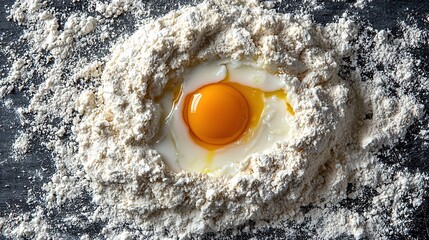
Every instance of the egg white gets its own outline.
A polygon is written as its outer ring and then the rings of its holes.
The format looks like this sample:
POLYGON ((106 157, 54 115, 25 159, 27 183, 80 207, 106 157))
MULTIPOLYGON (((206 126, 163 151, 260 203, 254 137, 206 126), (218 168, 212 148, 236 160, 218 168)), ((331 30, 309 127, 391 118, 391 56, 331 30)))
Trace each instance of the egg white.
POLYGON ((253 136, 246 141, 240 139, 230 144, 218 149, 210 151, 195 143, 182 116, 182 112, 185 96, 208 84, 219 82, 225 79, 228 73, 231 81, 267 92, 283 90, 285 83, 276 75, 266 72, 261 64, 251 60, 238 61, 228 60, 221 60, 198 65, 190 69, 185 73, 182 88, 182 94, 174 106, 173 103, 173 93, 167 94, 161 102, 163 109, 169 113, 161 130, 160 138, 153 147, 163 156, 166 164, 175 171, 202 172, 212 174, 225 174, 232 175, 238 171, 238 163, 255 153, 262 153, 271 149, 277 142, 287 140, 293 117, 286 109, 285 99, 281 99, 276 96, 264 98, 264 108, 258 125, 253 136))

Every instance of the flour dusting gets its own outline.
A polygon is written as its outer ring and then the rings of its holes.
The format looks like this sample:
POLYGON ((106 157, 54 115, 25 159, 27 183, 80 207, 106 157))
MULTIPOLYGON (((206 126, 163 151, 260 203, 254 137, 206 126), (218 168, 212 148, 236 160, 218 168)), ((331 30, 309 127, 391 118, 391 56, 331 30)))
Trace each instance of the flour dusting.
MULTIPOLYGON (((55 170, 39 192, 29 191, 27 202, 33 206, 33 210, 0 215, 0 228, 4 236, 11 238, 60 238, 75 234, 82 239, 105 238, 178 238, 220 236, 224 234, 260 234, 271 229, 280 229, 286 238, 301 237, 328 239, 345 236, 382 239, 409 235, 413 225, 413 215, 424 202, 428 188, 428 174, 420 169, 407 169, 389 151, 403 142, 408 133, 420 125, 416 138, 427 139, 427 126, 417 124, 426 120, 424 99, 429 81, 422 68, 422 62, 411 53, 427 40, 427 32, 404 22, 398 22, 399 32, 394 34, 389 30, 376 30, 360 21, 353 14, 345 13, 326 25, 317 24, 310 12, 324 10, 323 2, 309 1, 305 11, 282 13, 275 10, 276 2, 213 0, 178 8, 156 18, 151 16, 151 5, 127 0, 89 1, 88 9, 59 13, 47 3, 36 0, 18 0, 9 10, 9 19, 23 26, 23 33, 17 44, 29 45, 23 54, 14 43, 1 48, 11 59, 2 70, 8 73, 0 79, 0 98, 6 103, 13 92, 21 92, 28 100, 28 104, 16 109, 16 114, 25 129, 14 141, 13 153, 22 157, 30 151, 32 142, 37 141, 50 152, 55 170), (173 87, 181 86, 185 72, 197 64, 223 59, 243 60, 247 58, 257 59, 268 71, 276 73, 285 84, 284 88, 294 112, 290 141, 279 142, 270 150, 239 161, 237 174, 232 175, 179 172, 169 169, 162 156, 153 146, 163 123, 161 115, 164 110, 158 100, 173 87), (127 15, 129 23, 122 22, 127 15)), ((372 1, 356 1, 351 8, 364 8, 372 1)))

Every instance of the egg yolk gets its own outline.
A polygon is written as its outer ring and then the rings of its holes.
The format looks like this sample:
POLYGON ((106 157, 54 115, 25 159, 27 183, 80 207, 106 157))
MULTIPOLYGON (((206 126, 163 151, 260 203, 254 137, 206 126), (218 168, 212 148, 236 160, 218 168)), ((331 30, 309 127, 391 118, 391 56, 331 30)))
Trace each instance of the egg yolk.
POLYGON ((240 92, 233 87, 222 83, 216 83, 202 87, 189 96, 185 104, 185 108, 183 113, 185 120, 193 134, 202 141, 209 144, 218 145, 226 145, 236 140, 245 130, 249 122, 249 107, 245 97, 240 92))

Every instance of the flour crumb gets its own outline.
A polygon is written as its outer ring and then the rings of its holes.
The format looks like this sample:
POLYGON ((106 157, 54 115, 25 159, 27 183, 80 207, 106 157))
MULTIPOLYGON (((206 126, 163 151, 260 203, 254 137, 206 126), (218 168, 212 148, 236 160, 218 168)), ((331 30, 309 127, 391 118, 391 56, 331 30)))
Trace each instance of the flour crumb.
POLYGON ((26 153, 28 152, 30 145, 31 137, 29 134, 23 133, 24 134, 20 134, 16 139, 13 145, 14 152, 19 156, 21 156, 26 153))

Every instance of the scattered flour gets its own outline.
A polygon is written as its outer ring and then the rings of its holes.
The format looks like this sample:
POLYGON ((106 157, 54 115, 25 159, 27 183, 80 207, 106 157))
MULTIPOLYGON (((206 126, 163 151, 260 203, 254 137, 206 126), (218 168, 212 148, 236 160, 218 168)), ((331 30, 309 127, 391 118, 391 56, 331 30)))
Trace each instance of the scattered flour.
MULTIPOLYGON (((23 91, 29 99, 29 105, 16 111, 23 124, 29 127, 15 140, 14 151, 25 154, 32 139, 40 134, 43 146, 51 151, 56 170, 43 187, 42 197, 38 200, 29 195, 29 201, 37 206, 34 210, 21 214, 13 212, 0 220, 2 234, 11 238, 63 238, 77 227, 76 235, 82 239, 103 238, 187 237, 233 229, 239 233, 239 226, 254 223, 254 234, 272 227, 283 229, 286 237, 303 236, 326 239, 349 235, 355 238, 385 238, 408 235, 414 213, 427 195, 428 174, 381 162, 378 152, 383 146, 393 146, 406 135, 408 128, 424 115, 424 110, 417 93, 425 90, 417 87, 427 85, 428 79, 418 70, 421 63, 409 52, 426 39, 426 33, 413 26, 399 23, 403 35, 394 36, 387 30, 376 31, 369 26, 361 25, 351 16, 345 14, 326 26, 315 24, 310 14, 278 13, 269 4, 248 0, 227 1, 215 0, 181 8, 156 19, 146 18, 148 7, 126 0, 114 0, 110 2, 91 1, 89 11, 59 14, 45 3, 37 0, 19 0, 10 8, 10 19, 25 27, 20 42, 31 45, 25 54, 15 53, 12 46, 2 50, 12 57, 7 76, 0 81, 0 96, 6 99, 13 90, 23 91), (199 63, 224 58, 242 59, 248 57, 260 58, 286 82, 286 89, 295 113, 293 142, 281 142, 268 153, 258 153, 248 159, 243 159, 239 173, 233 177, 170 171, 159 154, 151 146, 160 127, 161 106, 156 100, 172 85, 180 85, 184 70, 199 63), (134 13, 138 29, 116 39, 110 32, 123 14, 134 13), (111 37, 111 49, 97 45, 111 37)), ((357 1, 355 7, 364 6, 368 1, 357 1)), ((316 11, 318 2, 312 1, 316 11)))

